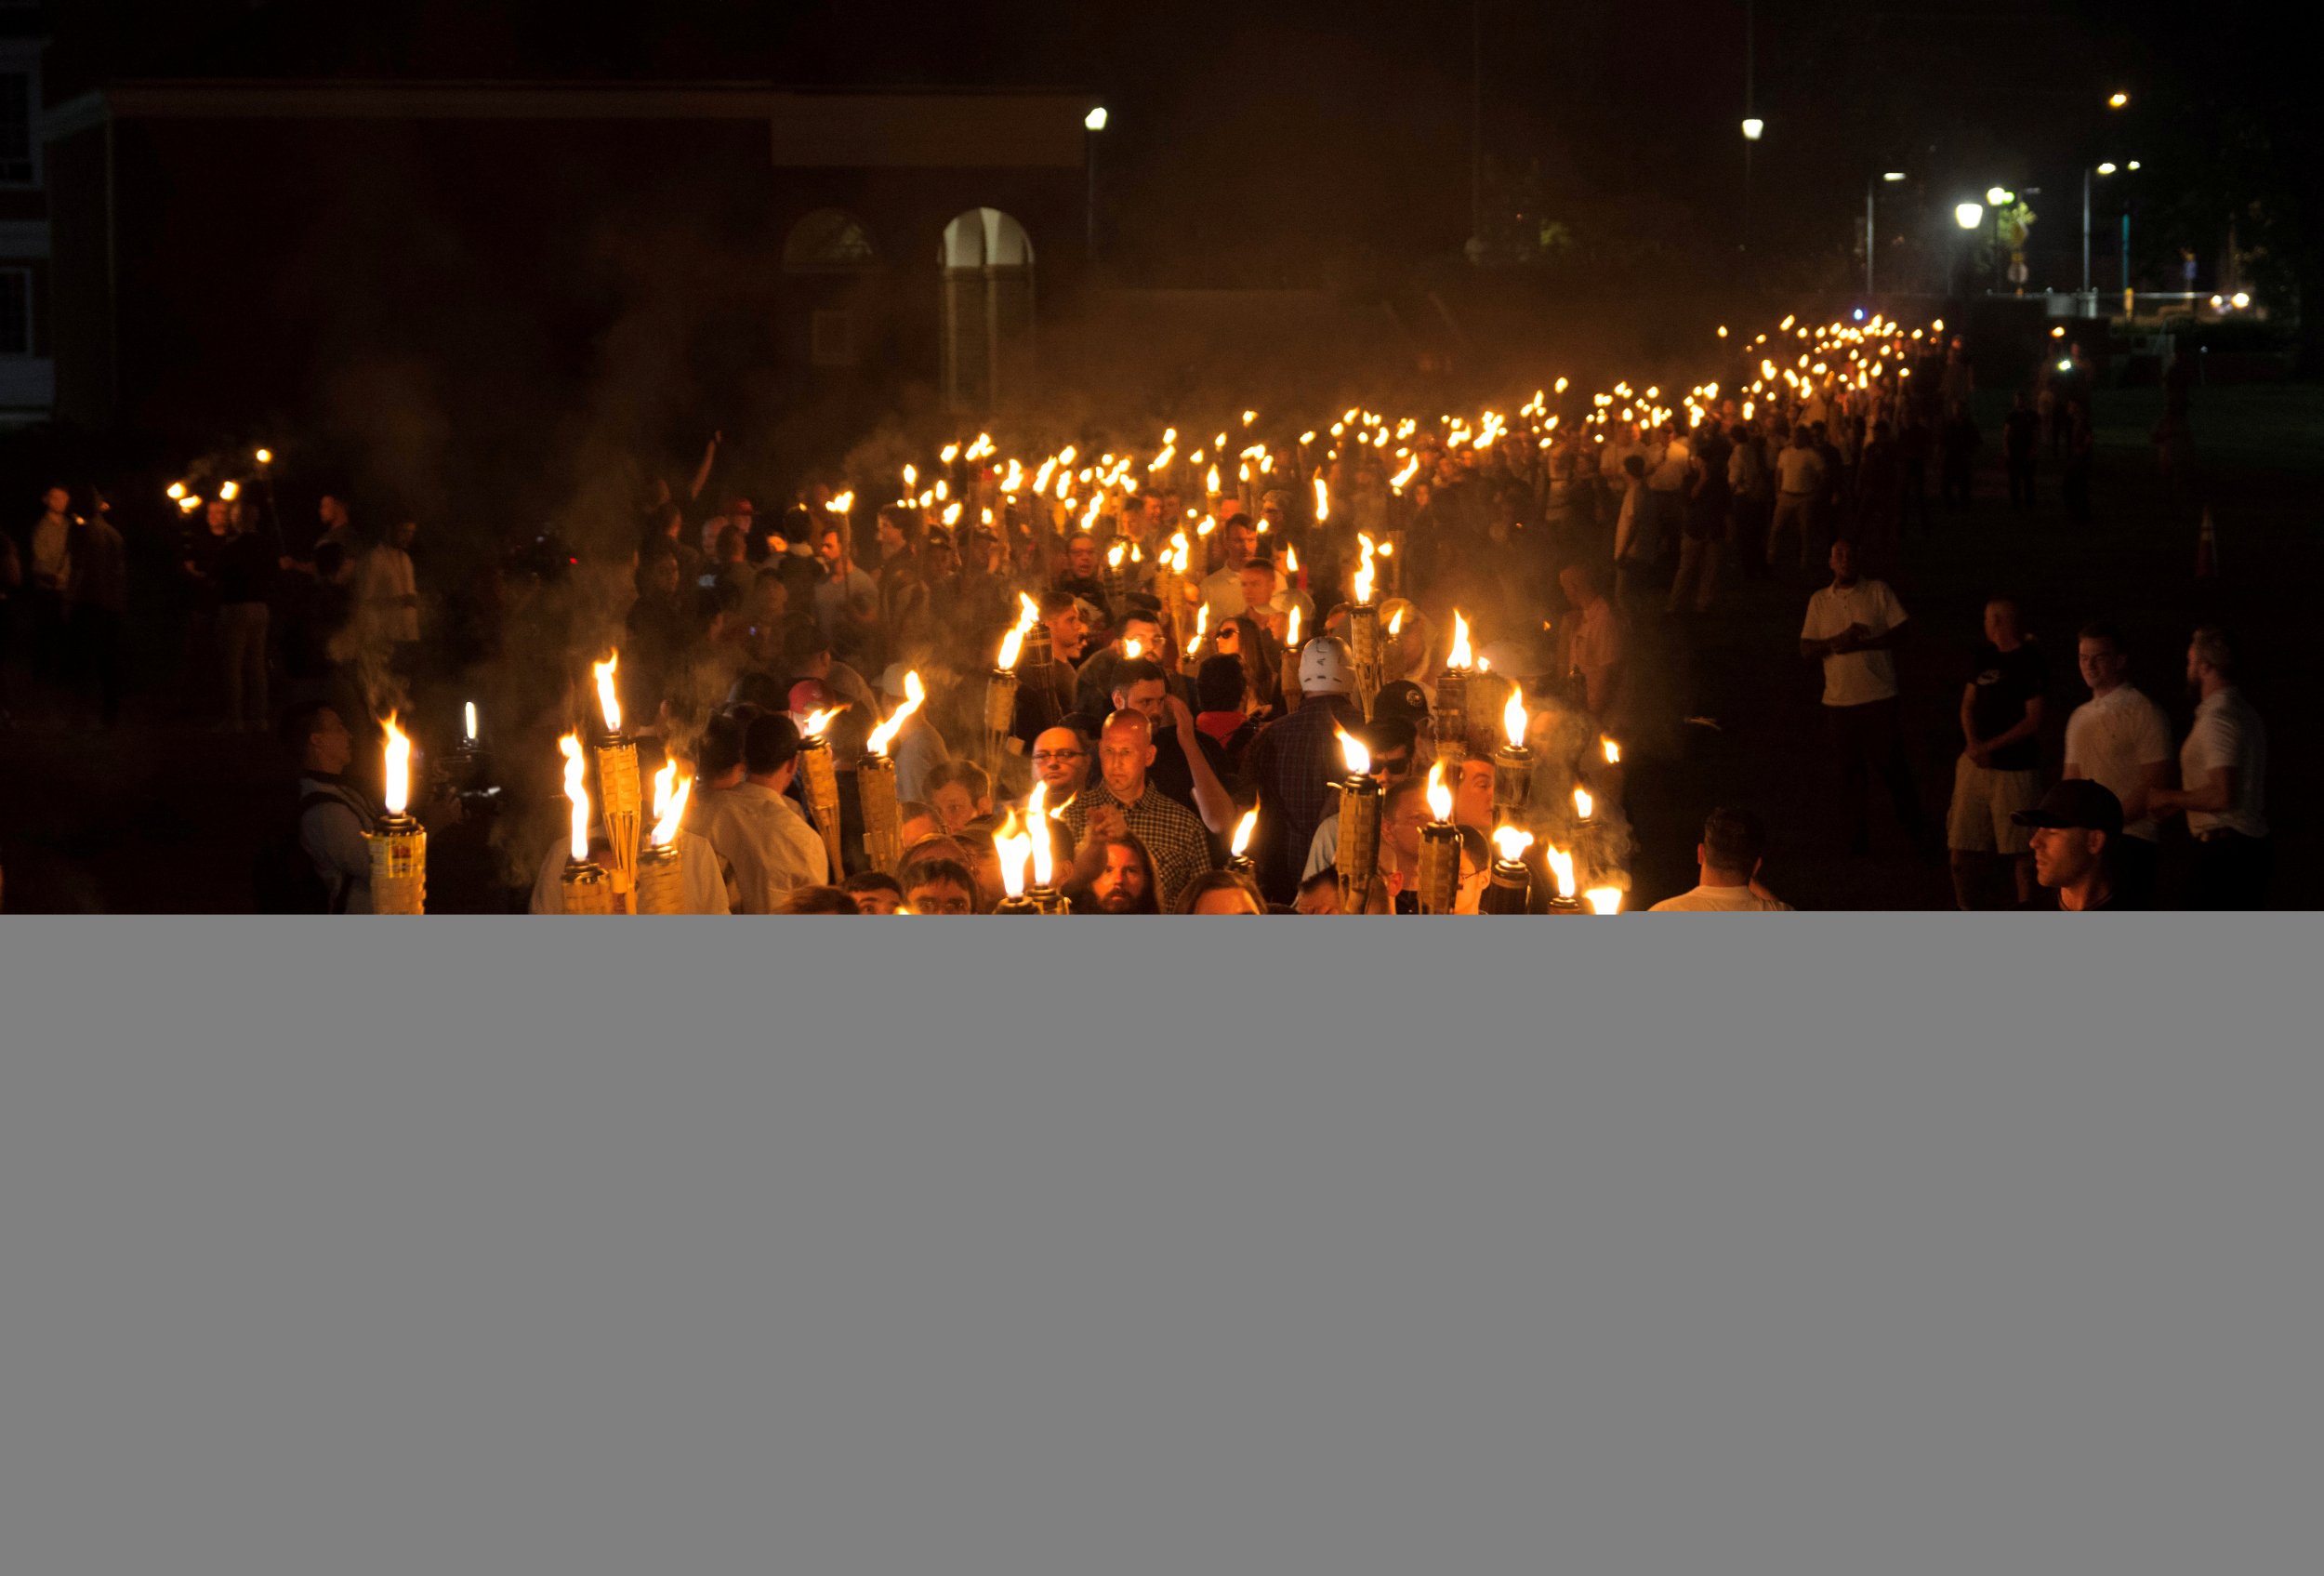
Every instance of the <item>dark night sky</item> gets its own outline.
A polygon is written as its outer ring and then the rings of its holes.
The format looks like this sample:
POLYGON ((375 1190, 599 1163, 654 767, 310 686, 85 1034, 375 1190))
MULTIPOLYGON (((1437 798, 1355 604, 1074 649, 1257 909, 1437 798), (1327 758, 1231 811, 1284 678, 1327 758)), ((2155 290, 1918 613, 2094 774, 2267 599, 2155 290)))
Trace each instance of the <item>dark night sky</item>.
MULTIPOLYGON (((750 80, 803 86, 1064 86, 1101 93, 1115 113, 1101 151, 1112 251, 1129 267, 1171 282, 1311 283, 1331 259, 1368 255, 1397 265, 1457 251, 1468 233, 1471 8, 1355 0, 1156 6, 759 6, 680 0, 627 10, 469 0, 85 0, 59 19, 51 91, 93 79, 160 75, 750 80)), ((1947 205, 1961 181, 2034 181, 2043 157, 2089 134, 2094 90, 2129 66, 2142 34, 2123 20, 2146 7, 2007 0, 1851 9, 1805 0, 1760 0, 1758 105, 1773 129, 1759 152, 1758 201, 1768 223, 1843 240, 1867 168, 1904 163, 1947 205)), ((1483 0, 1486 147, 1498 159, 1540 162, 1554 201, 1579 215, 1612 206, 1684 241, 1725 235, 1739 211, 1744 15, 1740 0, 1646 0, 1617 6, 1483 0)))

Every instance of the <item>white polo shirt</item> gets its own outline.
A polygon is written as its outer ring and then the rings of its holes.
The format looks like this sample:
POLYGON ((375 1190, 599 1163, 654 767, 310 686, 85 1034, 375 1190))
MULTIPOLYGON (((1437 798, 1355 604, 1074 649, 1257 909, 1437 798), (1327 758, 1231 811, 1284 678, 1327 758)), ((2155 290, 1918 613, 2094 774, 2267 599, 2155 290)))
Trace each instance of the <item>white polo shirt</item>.
POLYGON ((1651 906, 1650 912, 1793 912, 1792 907, 1778 900, 1760 897, 1748 886, 1714 886, 1698 884, 1696 889, 1651 906))
MULTIPOLYGON (((1860 578, 1845 589, 1829 585, 1812 594, 1801 639, 1817 642, 1836 637, 1854 624, 1863 623, 1873 637, 1882 635, 1905 623, 1908 616, 1888 586, 1881 580, 1860 578)), ((1882 649, 1826 655, 1822 659, 1825 680, 1822 704, 1828 707, 1850 707, 1893 698, 1898 694, 1892 652, 1882 649)))
POLYGON ((2181 785, 2192 788, 2203 785, 2219 767, 2233 767, 2237 775, 2237 792, 2232 808, 2225 813, 2187 812, 2189 830, 2198 835, 2221 828, 2254 838, 2268 836, 2269 829, 2264 814, 2264 785, 2266 763, 2266 743, 2264 724, 2236 686, 2227 686, 2199 703, 2188 735, 2180 749, 2181 785))
MULTIPOLYGON (((2159 706, 2134 687, 2125 683, 2078 707, 2069 717, 2066 731, 2066 763, 2069 775, 2078 775, 2103 785, 2126 802, 2144 779, 2146 767, 2172 761, 2170 723, 2159 706)), ((2124 827, 2125 835, 2154 842, 2158 838, 2157 823, 2150 814, 2124 827)))

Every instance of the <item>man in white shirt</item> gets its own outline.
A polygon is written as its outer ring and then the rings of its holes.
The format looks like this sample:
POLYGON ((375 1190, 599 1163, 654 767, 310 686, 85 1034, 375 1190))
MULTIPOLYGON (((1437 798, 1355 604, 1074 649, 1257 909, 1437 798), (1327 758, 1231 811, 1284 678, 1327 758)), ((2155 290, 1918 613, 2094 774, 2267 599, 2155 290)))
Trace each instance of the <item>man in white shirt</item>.
POLYGON ((1221 527, 1226 561, 1225 567, 1207 576, 1202 583, 1203 603, 1210 608, 1208 628, 1215 630, 1228 619, 1249 610, 1240 573, 1255 552, 1258 537, 1254 527, 1247 517, 1235 517, 1221 527))
POLYGON ((1905 752, 1898 720, 1897 687, 1892 654, 1908 616, 1886 583, 1856 576, 1851 544, 1841 538, 1829 550, 1833 582, 1812 596, 1801 637, 1802 656, 1821 662, 1824 677, 1823 703, 1830 741, 1838 761, 1851 853, 1868 852, 1868 778, 1874 768, 1882 775, 1900 822, 1918 848, 1926 848, 1930 841, 1905 752))
POLYGON ((1788 912, 1794 911, 1760 883, 1759 874, 1763 859, 1764 833, 1757 818, 1746 812, 1723 807, 1713 811, 1706 821, 1697 852, 1700 879, 1695 889, 1654 905, 1649 912, 1788 912))
POLYGON ((2067 722, 2064 778, 2093 780, 2108 788, 2121 804, 2125 824, 2109 857, 2113 890, 2124 907, 2145 907, 2152 901, 2159 859, 2159 829, 2150 803, 2151 795, 2169 787, 2174 757, 2170 724, 2160 706, 2125 681, 2129 664, 2115 626, 2101 622, 2086 626, 2079 635, 2078 656, 2080 674, 2093 690, 2093 698, 2077 708, 2067 722))
POLYGON ((1812 568, 1814 549, 1817 535, 1816 504, 1826 484, 1826 468, 1804 423, 1793 430, 1791 442, 1776 456, 1777 495, 1766 541, 1767 562, 1771 567, 1776 563, 1779 545, 1788 527, 1798 534, 1802 570, 1812 568))
POLYGON ((2264 907, 2272 855, 2272 839, 2263 808, 2267 749, 2265 725, 2233 681, 2234 651, 2225 632, 2207 625, 2195 630, 2187 656, 2187 684, 2199 700, 2189 733, 2180 750, 2181 788, 2150 793, 2146 808, 2156 814, 2185 813, 2196 846, 2190 905, 2199 909, 2239 910, 2264 907))
MULTIPOLYGON (((734 787, 704 796, 697 829, 733 873, 738 911, 750 914, 772 913, 784 894, 798 886, 828 884, 830 874, 823 840, 786 792, 798 769, 799 734, 786 713, 766 713, 752 720, 743 738, 743 780, 734 787)), ((696 821, 690 806, 689 823, 696 821)))

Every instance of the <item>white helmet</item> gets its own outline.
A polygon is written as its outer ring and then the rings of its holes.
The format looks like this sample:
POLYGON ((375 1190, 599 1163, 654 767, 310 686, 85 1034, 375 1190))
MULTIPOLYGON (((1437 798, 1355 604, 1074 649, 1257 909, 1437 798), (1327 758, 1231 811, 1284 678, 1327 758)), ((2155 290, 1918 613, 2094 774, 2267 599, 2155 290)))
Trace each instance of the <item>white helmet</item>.
POLYGON ((1353 663, 1346 644, 1336 636, 1320 636, 1306 642, 1301 654, 1299 671, 1300 688, 1302 695, 1348 694, 1353 679, 1353 663))

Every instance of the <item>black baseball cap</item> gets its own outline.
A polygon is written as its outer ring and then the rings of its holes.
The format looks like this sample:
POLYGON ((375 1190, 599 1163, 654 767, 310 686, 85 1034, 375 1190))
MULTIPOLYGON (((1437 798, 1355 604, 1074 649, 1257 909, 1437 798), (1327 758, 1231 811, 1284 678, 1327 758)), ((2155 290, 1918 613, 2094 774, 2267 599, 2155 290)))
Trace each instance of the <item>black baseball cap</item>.
POLYGON ((1406 680, 1397 680, 1383 685, 1374 698, 1373 713, 1376 718, 1405 721, 1418 726, 1427 721, 1430 712, 1426 695, 1418 684, 1406 680))
POLYGON ((2020 827, 2095 830, 2119 838, 2123 828, 2122 808, 2119 798, 2102 784, 2089 779, 2068 779, 2051 788, 2033 810, 2013 813, 2012 822, 2020 827))

